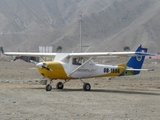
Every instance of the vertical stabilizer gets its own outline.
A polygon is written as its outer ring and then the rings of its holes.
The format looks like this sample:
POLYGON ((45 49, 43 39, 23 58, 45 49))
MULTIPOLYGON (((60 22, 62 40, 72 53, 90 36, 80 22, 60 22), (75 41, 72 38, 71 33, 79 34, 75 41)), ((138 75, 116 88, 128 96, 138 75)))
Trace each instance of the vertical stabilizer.
MULTIPOLYGON (((127 63, 127 67, 135 69, 141 69, 145 58, 145 56, 133 56, 131 57, 130 57, 129 61, 127 63)), ((148 49, 146 48, 142 48, 141 44, 137 49, 136 52, 145 52, 146 53, 148 49)), ((135 71, 134 74, 135 75, 140 73, 140 71, 135 71)))

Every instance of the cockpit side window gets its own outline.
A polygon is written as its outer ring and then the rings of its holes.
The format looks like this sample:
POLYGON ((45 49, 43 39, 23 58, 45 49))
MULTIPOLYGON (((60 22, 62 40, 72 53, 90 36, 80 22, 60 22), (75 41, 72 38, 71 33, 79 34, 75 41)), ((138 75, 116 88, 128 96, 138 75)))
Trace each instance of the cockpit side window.
POLYGON ((82 58, 73 58, 72 63, 74 65, 81 65, 82 63, 82 58))

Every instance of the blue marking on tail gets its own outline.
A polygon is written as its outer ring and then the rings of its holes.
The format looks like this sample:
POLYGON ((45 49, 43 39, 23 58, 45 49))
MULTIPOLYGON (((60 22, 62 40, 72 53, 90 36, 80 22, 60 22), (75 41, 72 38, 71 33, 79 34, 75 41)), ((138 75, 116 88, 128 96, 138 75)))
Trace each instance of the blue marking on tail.
MULTIPOLYGON (((130 67, 134 69, 141 69, 145 58, 145 56, 134 56, 130 57, 129 61, 127 63, 127 67, 130 67)), ((142 48, 141 44, 137 49, 136 52, 147 52, 148 49, 146 48, 142 48)), ((134 75, 138 74, 141 72, 139 71, 134 71, 134 75)))

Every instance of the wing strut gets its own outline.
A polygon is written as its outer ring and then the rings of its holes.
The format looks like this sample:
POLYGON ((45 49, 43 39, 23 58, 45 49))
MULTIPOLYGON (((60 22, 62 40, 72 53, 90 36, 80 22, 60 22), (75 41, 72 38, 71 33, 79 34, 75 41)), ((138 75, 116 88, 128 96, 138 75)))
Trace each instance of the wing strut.
POLYGON ((82 67, 92 59, 92 57, 91 57, 81 65, 71 72, 68 76, 69 77, 79 69, 82 67))

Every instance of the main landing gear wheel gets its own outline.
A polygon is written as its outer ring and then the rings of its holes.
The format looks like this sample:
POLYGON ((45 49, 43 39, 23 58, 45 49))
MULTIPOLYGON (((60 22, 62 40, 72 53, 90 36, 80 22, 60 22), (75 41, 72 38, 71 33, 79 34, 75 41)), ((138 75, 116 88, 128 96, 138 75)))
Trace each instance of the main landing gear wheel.
POLYGON ((52 90, 52 86, 48 84, 46 87, 46 91, 51 91, 52 90))
POLYGON ((92 86, 88 83, 84 83, 83 88, 84 91, 90 91, 91 87, 92 86))
POLYGON ((56 86, 57 89, 63 89, 63 83, 62 82, 58 82, 56 86))

